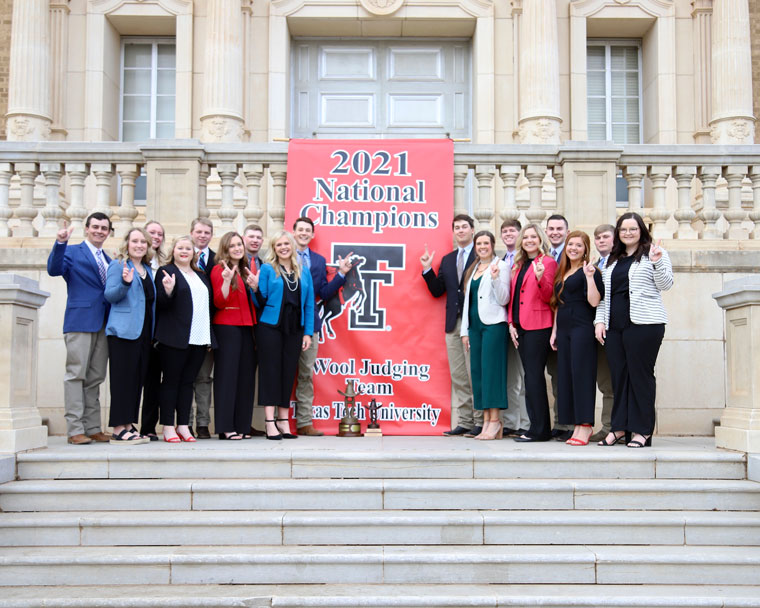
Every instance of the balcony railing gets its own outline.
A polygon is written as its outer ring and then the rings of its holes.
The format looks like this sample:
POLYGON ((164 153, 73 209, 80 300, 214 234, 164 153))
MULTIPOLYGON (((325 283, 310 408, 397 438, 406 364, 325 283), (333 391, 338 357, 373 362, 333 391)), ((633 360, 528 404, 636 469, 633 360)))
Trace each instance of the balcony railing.
MULTIPOLYGON (((574 224, 573 213, 591 204, 592 210, 583 226, 614 220, 614 215, 626 209, 643 214, 652 226, 655 238, 760 240, 760 146, 664 145, 617 146, 586 142, 570 142, 561 146, 456 144, 454 174, 455 212, 472 212, 481 228, 497 228, 503 219, 542 220, 550 213, 565 213, 574 224), (615 184, 625 179, 628 200, 616 201, 615 184), (596 191, 586 191, 584 184, 598 184, 596 191), (590 197, 591 203, 577 200, 590 197)), ((165 195, 150 186, 157 167, 194 166, 193 183, 184 184, 192 197, 184 203, 188 217, 207 216, 223 229, 234 229, 253 221, 273 229, 283 226, 288 144, 202 144, 194 140, 170 140, 147 144, 108 142, 5 142, 0 145, 0 237, 53 237, 64 218, 80 229, 87 214, 101 210, 113 219, 117 236, 145 220, 146 214, 162 222, 160 201, 151 200, 165 195), (135 183, 142 173, 148 181, 147 210, 135 204, 135 183)))

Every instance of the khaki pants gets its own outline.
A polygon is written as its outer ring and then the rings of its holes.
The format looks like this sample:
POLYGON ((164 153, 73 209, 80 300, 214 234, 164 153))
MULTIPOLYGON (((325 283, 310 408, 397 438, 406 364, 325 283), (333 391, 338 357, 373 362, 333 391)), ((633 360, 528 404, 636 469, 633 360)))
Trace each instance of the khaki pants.
POLYGON ((313 371, 318 352, 319 340, 319 334, 315 333, 312 337, 310 348, 300 353, 298 364, 297 383, 295 391, 296 407, 296 421, 297 429, 312 424, 314 392, 313 379, 313 371))
POLYGON ((528 417, 525 396, 524 372, 519 354, 512 341, 508 337, 507 352, 508 350, 507 367, 507 385, 508 409, 502 412, 502 421, 504 426, 515 430, 524 429, 526 430, 530 428, 530 422, 528 417))
POLYGON ((471 429, 475 426, 482 426, 483 412, 473 410, 473 400, 471 380, 470 360, 469 353, 465 352, 460 334, 461 326, 461 319, 458 319, 455 327, 451 332, 447 332, 445 337, 452 387, 452 401, 451 408, 452 418, 451 425, 453 429, 456 425, 471 429))
MULTIPOLYGON (((212 374, 214 363, 213 350, 209 350, 206 354, 204 361, 193 385, 195 396, 195 403, 196 407, 195 416, 195 426, 210 426, 210 414, 212 395, 212 387, 213 379, 212 374)), ((190 421, 192 426, 193 416, 191 411, 190 421)))
POLYGON ((597 385, 603 397, 602 404, 601 420, 602 424, 602 430, 608 433, 611 431, 611 420, 614 397, 614 393, 612 385, 611 375, 604 346, 597 342, 597 385))
POLYGON ((91 435, 102 431, 99 395, 100 387, 106 376, 108 360, 108 346, 104 328, 97 332, 71 332, 63 335, 66 348, 66 363, 64 378, 64 415, 67 425, 67 433, 69 437, 80 434, 91 435))

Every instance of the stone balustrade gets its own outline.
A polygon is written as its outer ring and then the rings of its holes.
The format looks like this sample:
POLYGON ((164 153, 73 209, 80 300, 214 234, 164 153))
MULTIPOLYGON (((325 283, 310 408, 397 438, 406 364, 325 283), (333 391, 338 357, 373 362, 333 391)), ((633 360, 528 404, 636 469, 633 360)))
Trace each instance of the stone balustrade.
MULTIPOLYGON (((454 188, 454 212, 471 212, 481 229, 496 229, 505 218, 539 222, 552 213, 564 213, 574 226, 591 231, 600 222, 612 222, 619 213, 628 209, 645 215, 657 239, 760 240, 760 153, 755 146, 673 145, 618 145, 570 141, 562 145, 455 145, 454 188)), ((53 237, 62 218, 79 228, 90 211, 102 211, 113 219, 116 237, 149 218, 160 220, 170 234, 182 234, 195 216, 210 217, 221 230, 238 229, 253 221, 272 231, 283 226, 288 144, 202 144, 196 140, 169 140, 147 144, 110 142, 4 142, 0 150, 0 237, 53 237), (135 203, 136 180, 146 180, 146 202, 135 203)))

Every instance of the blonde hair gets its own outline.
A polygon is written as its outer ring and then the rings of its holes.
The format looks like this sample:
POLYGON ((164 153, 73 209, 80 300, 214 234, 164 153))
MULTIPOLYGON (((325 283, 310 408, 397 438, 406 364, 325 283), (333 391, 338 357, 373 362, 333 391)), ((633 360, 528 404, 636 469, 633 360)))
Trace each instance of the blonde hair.
POLYGON ((147 248, 146 252, 141 260, 142 263, 149 264, 153 257, 154 251, 151 246, 152 240, 151 236, 146 231, 144 228, 134 227, 127 232, 119 249, 119 260, 123 261, 128 259, 128 244, 132 233, 136 232, 140 232, 147 241, 147 248))
POLYGON ((539 254, 548 255, 550 248, 550 243, 542 227, 536 223, 529 223, 522 228, 516 242, 516 251, 513 268, 513 272, 517 272, 517 270, 528 258, 524 251, 522 245, 525 232, 530 229, 534 230, 539 238, 540 242, 539 249, 539 254))
POLYGON ((300 279, 301 269, 298 259, 296 242, 293 236, 290 232, 283 230, 279 230, 269 239, 269 249, 266 256, 265 262, 271 265, 275 272, 276 276, 282 277, 281 266, 275 248, 275 243, 283 237, 287 237, 291 245, 291 267, 295 275, 296 280, 300 279))
MULTIPOLYGON (((166 232, 162 224, 155 220, 150 220, 145 223, 143 227, 147 233, 148 226, 154 224, 160 227, 162 232, 164 236, 161 244, 158 249, 154 249, 155 256, 158 261, 159 265, 164 265, 167 261, 167 255, 163 252, 162 248, 165 241, 166 236, 166 232)), ((152 246, 152 236, 151 238, 151 248, 152 246)))
MULTIPOLYGON (((167 264, 176 264, 174 257, 174 250, 177 244, 181 241, 188 241, 194 252, 194 245, 192 239, 189 235, 184 235, 177 237, 172 241, 170 251, 168 258, 167 264)), ((195 255, 191 256, 190 266, 193 270, 197 272, 201 272, 197 264, 195 255)))

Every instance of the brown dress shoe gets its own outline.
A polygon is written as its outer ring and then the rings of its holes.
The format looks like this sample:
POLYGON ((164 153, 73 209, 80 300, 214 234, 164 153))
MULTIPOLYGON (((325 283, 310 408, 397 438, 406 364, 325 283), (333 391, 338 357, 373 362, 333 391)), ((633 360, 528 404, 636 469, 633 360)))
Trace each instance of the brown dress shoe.
POLYGON ((252 437, 264 436, 266 432, 253 428, 255 427, 251 426, 249 431, 250 432, 246 433, 252 437))
POLYGON ((307 426, 298 427, 297 430, 298 435, 311 436, 323 436, 324 434, 323 432, 318 430, 311 425, 305 425, 307 426))
POLYGON ((68 437, 68 443, 76 445, 83 445, 92 443, 92 439, 83 434, 78 434, 68 437))
POLYGON ((88 436, 90 439, 96 442, 109 442, 112 436, 111 434, 100 432, 96 433, 88 436))
POLYGON ((196 439, 210 439, 211 437, 208 426, 197 426, 196 433, 196 439))

